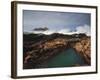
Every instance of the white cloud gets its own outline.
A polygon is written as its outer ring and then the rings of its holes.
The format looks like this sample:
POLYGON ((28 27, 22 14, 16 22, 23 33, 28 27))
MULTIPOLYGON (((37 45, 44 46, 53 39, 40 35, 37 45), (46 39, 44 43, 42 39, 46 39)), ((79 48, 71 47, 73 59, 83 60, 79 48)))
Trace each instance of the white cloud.
POLYGON ((59 33, 71 35, 74 34, 78 34, 77 30, 76 32, 73 32, 69 29, 63 29, 58 32, 59 33))
POLYGON ((48 35, 56 32, 52 30, 48 30, 46 31, 34 31, 34 33, 39 34, 40 33, 48 35))
POLYGON ((62 29, 58 31, 58 33, 67 34, 70 32, 70 29, 62 29))
POLYGON ((54 33, 59 33, 71 35, 71 34, 75 34, 84 33, 89 36, 90 36, 91 32, 90 26, 86 25, 81 26, 76 27, 75 31, 76 30, 77 31, 72 32, 69 28, 58 30, 60 31, 53 30, 41 31, 36 32, 38 31, 35 31, 35 33, 42 33, 48 35, 54 33))
POLYGON ((74 34, 84 33, 89 36, 90 36, 91 32, 90 26, 86 25, 82 25, 84 26, 80 26, 76 27, 75 31, 76 30, 75 32, 71 32, 71 30, 69 29, 63 29, 59 31, 58 32, 58 33, 69 34, 69 35, 74 34))
POLYGON ((48 31, 44 31, 43 34, 47 34, 47 35, 55 33, 57 31, 50 30, 46 30, 48 31))
POLYGON ((91 33, 91 31, 90 26, 86 25, 82 26, 80 26, 76 28, 76 32, 79 33, 84 33, 89 36, 91 33))

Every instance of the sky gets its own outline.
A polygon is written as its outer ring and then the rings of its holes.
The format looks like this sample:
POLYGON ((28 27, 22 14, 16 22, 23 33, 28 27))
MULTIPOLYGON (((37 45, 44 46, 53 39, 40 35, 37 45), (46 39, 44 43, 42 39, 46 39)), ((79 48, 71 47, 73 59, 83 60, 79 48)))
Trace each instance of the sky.
POLYGON ((90 32, 91 28, 91 14, 87 13, 80 13, 68 12, 64 12, 48 11, 41 11, 27 10, 23 10, 23 31, 26 32, 41 33, 47 34, 58 33, 68 34, 79 33, 84 33, 88 35, 90 35, 91 31, 90 32), (35 28, 43 28, 46 27, 49 29, 45 31, 34 31, 35 28))

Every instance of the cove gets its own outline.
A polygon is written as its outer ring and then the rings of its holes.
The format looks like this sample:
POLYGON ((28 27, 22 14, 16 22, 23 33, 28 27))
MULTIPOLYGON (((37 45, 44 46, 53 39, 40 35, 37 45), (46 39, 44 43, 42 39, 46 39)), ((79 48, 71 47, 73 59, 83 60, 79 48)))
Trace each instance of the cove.
POLYGON ((48 61, 46 65, 49 67, 47 68, 58 67, 66 67, 79 66, 87 64, 86 63, 83 58, 83 57, 78 54, 73 48, 70 48, 60 53, 57 53, 59 54, 55 56, 48 61))

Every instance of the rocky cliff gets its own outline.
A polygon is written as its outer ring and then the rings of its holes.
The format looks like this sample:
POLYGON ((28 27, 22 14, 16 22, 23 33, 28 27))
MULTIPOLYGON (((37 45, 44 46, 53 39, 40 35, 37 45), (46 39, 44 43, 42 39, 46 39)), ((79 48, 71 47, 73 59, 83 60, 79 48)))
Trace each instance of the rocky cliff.
MULTIPOLYGON (((55 56, 66 49, 70 48, 74 48, 78 54, 79 54, 83 57, 87 64, 88 65, 92 64, 90 63, 91 61, 91 50, 89 49, 91 49, 90 45, 91 47, 90 41, 91 43, 90 37, 86 36, 85 34, 81 34, 67 35, 60 34, 54 33, 56 34, 48 35, 38 35, 37 37, 37 35, 33 38, 32 36, 33 40, 29 41, 28 41, 24 39, 25 40, 24 43, 23 48, 24 46, 24 58, 23 60, 24 68, 29 68, 30 65, 32 69, 33 65, 34 67, 34 68, 38 66, 39 64, 44 63, 48 60, 55 56)), ((26 37, 25 35, 24 38, 26 37)))
POLYGON ((90 38, 83 38, 78 42, 76 42, 74 46, 73 46, 78 53, 83 57, 84 57, 85 61, 86 59, 87 64, 89 64, 90 66, 91 62, 91 42, 90 38))

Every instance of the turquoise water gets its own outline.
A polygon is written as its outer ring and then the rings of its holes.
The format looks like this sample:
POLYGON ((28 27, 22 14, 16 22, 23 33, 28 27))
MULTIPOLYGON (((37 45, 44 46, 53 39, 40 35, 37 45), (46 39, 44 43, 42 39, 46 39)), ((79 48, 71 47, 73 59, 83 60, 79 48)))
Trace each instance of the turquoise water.
POLYGON ((74 49, 70 48, 70 49, 64 51, 54 57, 50 60, 49 60, 47 64, 49 68, 52 67, 69 67, 77 65, 84 65, 85 63, 84 59, 78 54, 76 52, 74 49))

